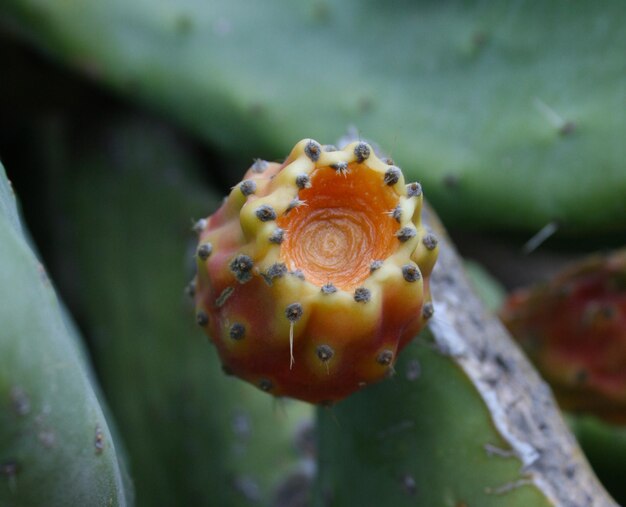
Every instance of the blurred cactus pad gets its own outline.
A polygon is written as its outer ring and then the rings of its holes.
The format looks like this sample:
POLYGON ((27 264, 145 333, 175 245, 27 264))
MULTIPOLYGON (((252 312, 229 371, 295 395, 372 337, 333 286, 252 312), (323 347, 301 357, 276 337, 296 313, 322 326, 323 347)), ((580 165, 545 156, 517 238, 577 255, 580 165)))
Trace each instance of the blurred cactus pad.
POLYGON ((0 163, 0 299, 0 472, 0 506, 5 507, 52 505, 75 507, 94 505, 121 507, 132 504, 132 495, 120 456, 98 398, 98 389, 95 384, 80 341, 56 296, 45 270, 31 249, 18 218, 15 200, 3 168, 0 163))
MULTIPOLYGON (((332 142, 354 124, 364 138, 378 140, 403 167, 408 178, 419 178, 447 224, 534 231, 553 221, 563 232, 576 235, 626 229, 626 112, 624 57, 626 52, 625 9, 621 0, 598 3, 565 0, 514 2, 417 2, 301 1, 274 0, 256 4, 242 1, 84 0, 78 2, 27 0, 4 0, 0 8, 0 23, 49 54, 114 89, 163 113, 239 161, 262 153, 279 158, 298 139, 309 136, 332 142)), ((239 174, 226 175, 234 183, 239 174)))

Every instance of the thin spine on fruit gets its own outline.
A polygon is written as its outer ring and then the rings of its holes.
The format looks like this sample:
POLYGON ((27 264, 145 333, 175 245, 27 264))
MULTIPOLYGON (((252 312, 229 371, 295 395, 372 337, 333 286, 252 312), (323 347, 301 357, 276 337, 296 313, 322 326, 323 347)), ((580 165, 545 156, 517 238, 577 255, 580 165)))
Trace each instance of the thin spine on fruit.
POLYGON ((252 167, 233 189, 221 208, 206 221, 206 227, 201 233, 197 259, 196 304, 208 317, 209 333, 232 372, 257 385, 263 379, 272 383, 272 393, 290 395, 311 401, 339 399, 360 386, 382 378, 381 366, 392 370, 396 355, 424 324, 429 316, 423 312, 430 300, 427 280, 437 253, 437 243, 421 224, 422 191, 418 183, 406 184, 400 167, 383 162, 366 142, 356 141, 339 151, 305 138, 296 145, 283 163, 266 163, 262 173, 252 167), (325 375, 317 384, 310 357, 302 355, 311 347, 311 355, 320 361, 316 347, 338 336, 356 341, 361 352, 346 352, 354 346, 332 344, 334 371, 347 366, 348 359, 356 361, 355 372, 348 385, 341 385, 323 360, 325 375), (221 340, 223 326, 243 316, 247 315, 246 342, 256 353, 257 363, 265 363, 264 367, 250 367, 248 356, 251 352, 221 340), (280 364, 280 351, 286 347, 287 371, 280 364), (300 309, 297 315, 287 311, 295 305, 300 309), (372 360, 367 362, 361 355, 371 354, 372 360), (310 376, 310 385, 303 387, 310 376))

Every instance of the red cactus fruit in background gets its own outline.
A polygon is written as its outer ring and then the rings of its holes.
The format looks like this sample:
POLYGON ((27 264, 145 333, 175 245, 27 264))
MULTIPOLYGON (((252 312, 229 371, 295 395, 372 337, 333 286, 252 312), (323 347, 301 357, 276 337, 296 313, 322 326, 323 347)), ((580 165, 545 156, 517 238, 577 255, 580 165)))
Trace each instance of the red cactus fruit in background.
POLYGON ((437 239, 423 228, 421 221, 422 193, 419 183, 406 184, 401 170, 390 161, 382 162, 367 143, 357 141, 340 150, 306 139, 297 144, 283 164, 256 161, 215 213, 198 224, 199 240, 195 286, 196 318, 216 346, 225 370, 276 396, 288 396, 315 403, 331 403, 391 373, 398 353, 421 329, 433 312, 428 281, 437 256, 437 239))
POLYGON ((562 407, 569 410, 590 412, 613 421, 626 421, 626 249, 607 256, 595 256, 566 270, 546 284, 513 293, 506 302, 501 312, 502 319, 516 339, 520 342, 543 375, 552 385, 562 407))

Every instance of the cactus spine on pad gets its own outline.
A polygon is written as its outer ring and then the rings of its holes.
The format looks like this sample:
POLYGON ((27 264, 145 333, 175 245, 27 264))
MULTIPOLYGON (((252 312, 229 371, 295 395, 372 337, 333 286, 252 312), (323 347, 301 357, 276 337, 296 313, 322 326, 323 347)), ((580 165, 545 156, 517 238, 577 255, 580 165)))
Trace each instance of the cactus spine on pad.
POLYGON ((416 190, 416 184, 406 185, 400 168, 379 159, 367 143, 356 141, 337 151, 307 138, 296 145, 283 164, 270 163, 260 172, 256 163, 232 190, 220 209, 206 219, 197 250, 198 275, 195 281, 196 322, 209 333, 229 371, 273 394, 285 395, 316 403, 336 401, 361 388, 390 374, 398 354, 432 316, 428 280, 437 256, 437 239, 421 225, 422 192, 416 190))

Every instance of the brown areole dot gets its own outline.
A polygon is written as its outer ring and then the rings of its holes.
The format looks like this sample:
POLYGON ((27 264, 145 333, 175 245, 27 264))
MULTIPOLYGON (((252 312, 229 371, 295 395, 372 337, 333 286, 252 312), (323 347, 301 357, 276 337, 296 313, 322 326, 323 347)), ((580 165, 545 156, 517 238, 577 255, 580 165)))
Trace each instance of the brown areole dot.
POLYGON ((94 442, 95 453, 98 454, 102 454, 104 450, 105 445, 104 440, 104 434, 101 428, 97 425, 96 424, 94 442))
POLYGON ((393 359, 393 352, 390 350, 382 350, 384 351, 380 352, 376 359, 377 363, 381 364, 379 365, 387 366, 391 364, 393 359))
POLYGON ((188 285, 186 286, 185 291, 186 295, 191 298, 195 297, 196 289, 196 281, 195 279, 191 281, 190 281, 188 285))
POLYGON ((194 233, 200 234, 206 227, 208 223, 209 222, 205 219, 200 219, 194 223, 192 229, 194 233))
POLYGON ((321 145, 317 142, 313 140, 310 140, 305 147, 304 151, 308 158, 314 162, 317 162, 321 154, 322 150, 321 145))
POLYGON ((257 187, 255 181, 251 180, 244 180, 239 186, 241 193, 246 197, 253 194, 256 190, 257 187))
POLYGON ((303 313, 303 309, 301 303, 292 303, 286 307, 285 312, 286 317, 290 322, 294 322, 298 321, 301 317, 303 313))
POLYGON ((272 278, 278 278, 284 276, 288 271, 286 265, 283 263, 278 262, 271 265, 267 272, 268 276, 272 278))
POLYGON ((425 319, 430 319, 434 314, 434 307, 432 303, 428 302, 423 305, 422 314, 425 319))
POLYGON ((284 229, 277 227, 272 233, 269 237, 269 241, 272 243, 276 244, 280 244, 283 242, 284 238, 284 233, 285 233, 284 229))
POLYGON ((240 340, 244 338, 246 333, 246 329, 244 325, 240 323, 235 323, 230 327, 229 334, 230 338, 234 340, 240 340))
POLYGON ((354 296, 354 300, 357 302, 361 303, 365 303, 369 302, 371 298, 371 294, 370 290, 364 287, 357 287, 359 288, 355 289, 354 296))
POLYGON ((197 312, 196 317, 196 321, 198 325, 204 327, 208 325, 209 320, 208 315, 203 311, 201 310, 197 312))
POLYGON ((414 228, 410 227, 407 226, 400 229, 396 234, 397 238, 402 242, 405 242, 412 238, 416 236, 416 231, 414 228))
POLYGON ((402 210, 401 206, 399 205, 398 205, 390 212, 390 216, 396 220, 399 224, 401 222, 402 210))
POLYGON ((381 268, 383 264, 383 261, 381 260, 375 260, 371 262, 370 267, 370 271, 373 272, 381 268))
POLYGON ((360 142, 362 143, 357 144, 354 149, 354 153, 358 162, 361 163, 368 159, 371 153, 370 147, 366 143, 360 142))
POLYGON ((257 209, 255 213, 257 217, 260 221, 265 222, 275 220, 277 216, 275 210, 270 206, 265 204, 260 206, 257 209))
POLYGON ((297 176, 295 180, 296 186, 300 189, 310 188, 311 186, 310 179, 308 175, 304 174, 301 174, 297 176))
POLYGON ((210 243, 204 243, 199 246, 197 250, 197 255, 201 260, 206 261, 210 256, 213 250, 212 244, 210 243))
POLYGON ((248 255, 240 254, 233 259, 230 264, 229 268, 236 278, 240 283, 244 283, 248 281, 253 277, 251 271, 253 267, 253 263, 252 259, 248 255))
POLYGON ((261 379, 258 385, 260 389, 266 392, 268 392, 272 390, 274 386, 273 387, 273 383, 270 380, 266 379, 261 379))
POLYGON ((267 161, 260 159, 255 159, 255 160, 251 168, 253 173, 261 173, 265 171, 268 168, 269 164, 267 161))
POLYGON ((271 286, 274 280, 282 277, 288 273, 288 269, 284 263, 275 263, 270 266, 266 272, 262 274, 266 282, 271 286))
POLYGON ((385 184, 390 186, 396 184, 399 180, 402 173, 398 167, 392 166, 387 169, 384 176, 384 180, 383 180, 385 184))
POLYGON ((437 247, 438 241, 438 239, 432 234, 427 234, 422 240, 423 243, 425 247, 429 250, 433 250, 437 247))
POLYGON ((337 292, 337 288, 331 283, 327 283, 321 287, 321 292, 324 294, 332 294, 337 292))
POLYGON ((408 282, 416 282, 421 278, 421 274, 417 266, 410 264, 405 264, 402 268, 402 272, 404 279, 408 282))
POLYGON ((316 350, 317 355, 319 359, 323 362, 327 362, 328 361, 332 358, 334 354, 334 350, 330 346, 323 344, 324 345, 319 345, 316 350))
POLYGON ((421 183, 413 182, 407 185, 407 195, 409 198, 414 197, 420 196, 422 193, 422 188, 420 184, 421 183))

